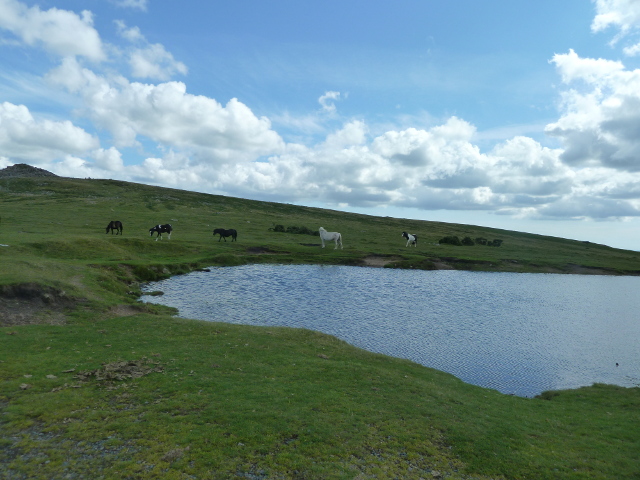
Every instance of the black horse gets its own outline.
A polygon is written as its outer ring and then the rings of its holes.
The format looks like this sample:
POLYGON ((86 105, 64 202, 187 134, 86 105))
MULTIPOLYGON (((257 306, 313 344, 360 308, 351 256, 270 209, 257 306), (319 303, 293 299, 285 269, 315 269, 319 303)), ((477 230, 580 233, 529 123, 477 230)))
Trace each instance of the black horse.
POLYGON ((214 230, 213 231, 213 237, 217 234, 220 236, 219 241, 224 238, 226 243, 226 237, 232 236, 232 241, 237 241, 237 231, 234 229, 223 229, 219 228, 214 230))
POLYGON ((158 238, 162 239, 162 234, 167 232, 168 236, 169 241, 170 240, 172 229, 172 225, 170 224, 165 224, 163 225, 157 225, 153 227, 149 230, 151 238, 155 232, 157 234, 156 240, 157 242, 158 238))
POLYGON ((107 234, 111 231, 112 235, 113 234, 115 230, 115 235, 122 234, 123 230, 123 225, 121 221, 111 221, 106 228, 106 232, 107 234))

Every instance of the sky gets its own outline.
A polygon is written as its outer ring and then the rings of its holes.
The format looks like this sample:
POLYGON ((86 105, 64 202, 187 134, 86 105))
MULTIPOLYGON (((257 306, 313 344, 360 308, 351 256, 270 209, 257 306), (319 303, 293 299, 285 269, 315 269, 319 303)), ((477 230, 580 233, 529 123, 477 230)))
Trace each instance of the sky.
POLYGON ((0 168, 23 162, 68 177, 115 179, 208 193, 383 216, 479 225, 600 243, 618 248, 640 250, 640 0, 540 0, 533 2, 458 0, 345 0, 197 1, 167 2, 155 0, 0 0, 0 168))

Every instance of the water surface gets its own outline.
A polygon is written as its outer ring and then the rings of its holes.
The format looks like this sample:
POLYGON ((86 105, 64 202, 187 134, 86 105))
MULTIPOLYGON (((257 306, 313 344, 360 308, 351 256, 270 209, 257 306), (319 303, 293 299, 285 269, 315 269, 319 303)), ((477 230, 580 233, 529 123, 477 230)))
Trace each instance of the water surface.
POLYGON ((627 386, 640 385, 640 324, 638 320, 640 277, 628 277, 498 273, 451 271, 415 271, 337 266, 300 265, 248 265, 239 267, 211 267, 211 272, 195 272, 148 285, 144 291, 162 290, 165 294, 159 297, 143 296, 143 301, 177 307, 181 317, 241 324, 300 327, 328 333, 370 351, 409 359, 426 366, 448 372, 469 383, 521 396, 533 396, 547 390, 574 388, 599 382, 627 386))

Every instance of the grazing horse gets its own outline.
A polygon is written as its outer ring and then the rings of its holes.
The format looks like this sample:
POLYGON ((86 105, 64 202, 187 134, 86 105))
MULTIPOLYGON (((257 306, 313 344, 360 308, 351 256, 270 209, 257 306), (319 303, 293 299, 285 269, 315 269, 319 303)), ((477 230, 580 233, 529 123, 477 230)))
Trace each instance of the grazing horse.
POLYGON ((213 237, 217 234, 220 236, 219 241, 224 238, 224 239, 226 243, 226 237, 232 236, 232 241, 237 241, 237 231, 234 229, 223 229, 219 228, 213 230, 213 237))
POLYGON ((163 225, 157 225, 153 227, 149 230, 151 238, 155 232, 157 234, 156 240, 157 242, 158 238, 162 239, 162 234, 164 233, 168 233, 168 239, 170 240, 172 229, 172 225, 170 224, 165 224, 163 225))
POLYGON ((406 246, 408 247, 411 245, 417 247, 418 236, 414 234, 410 234, 405 232, 402 232, 402 237, 407 239, 407 243, 406 246))
POLYGON ((111 221, 106 228, 106 233, 108 234, 110 230, 112 234, 113 234, 115 230, 115 235, 122 234, 123 230, 123 225, 121 221, 111 221))
POLYGON ((322 244, 322 248, 326 247, 325 246, 325 241, 329 242, 331 241, 335 241, 335 245, 334 249, 337 249, 339 244, 341 249, 343 248, 342 241, 342 237, 340 233, 336 232, 330 232, 326 231, 323 227, 319 227, 319 232, 322 244))

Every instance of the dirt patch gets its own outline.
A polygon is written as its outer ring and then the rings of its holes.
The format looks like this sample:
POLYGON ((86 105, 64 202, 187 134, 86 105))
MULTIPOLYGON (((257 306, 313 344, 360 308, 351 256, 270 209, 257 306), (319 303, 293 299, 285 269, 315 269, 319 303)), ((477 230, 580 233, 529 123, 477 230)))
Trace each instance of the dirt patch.
POLYGON ((145 311, 145 307, 141 306, 131 305, 118 305, 110 308, 109 313, 114 316, 119 317, 132 316, 140 313, 145 311))
POLYGON ((308 247, 321 247, 321 244, 315 243, 300 243, 300 245, 308 247))
POLYGON ((567 264, 568 270, 566 273, 572 274, 593 275, 615 275, 619 273, 608 269, 595 267, 589 267, 581 265, 573 264, 567 264))
POLYGON ((402 258, 394 256, 385 256, 371 255, 364 258, 363 261, 364 265, 370 267, 384 267, 385 265, 399 261, 402 258))
POLYGON ((433 264, 436 268, 438 270, 453 270, 454 268, 453 266, 439 259, 433 259, 433 264))
POLYGON ((78 372, 73 378, 81 381, 85 381, 92 379, 109 382, 139 378, 154 372, 158 373, 162 373, 164 369, 160 362, 153 361, 145 357, 139 360, 128 360, 108 363, 97 369, 78 372))
POLYGON ((48 324, 59 325, 65 323, 65 311, 76 306, 79 300, 68 296, 64 291, 32 283, 9 285, 0 286, 0 327, 31 324, 48 324))

